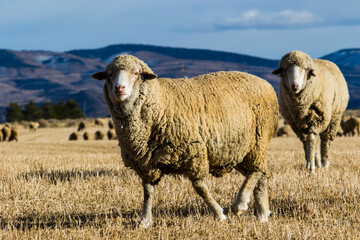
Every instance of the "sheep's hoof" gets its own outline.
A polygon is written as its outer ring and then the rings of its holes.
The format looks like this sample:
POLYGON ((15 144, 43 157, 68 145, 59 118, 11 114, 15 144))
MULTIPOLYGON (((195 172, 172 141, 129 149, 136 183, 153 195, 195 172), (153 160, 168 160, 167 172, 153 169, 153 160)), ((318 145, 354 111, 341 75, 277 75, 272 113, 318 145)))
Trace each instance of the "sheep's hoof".
POLYGON ((325 170, 328 170, 329 168, 330 163, 328 162, 323 162, 322 165, 325 170))
POLYGON ((240 216, 244 214, 246 210, 236 210, 238 211, 233 211, 234 214, 238 216, 240 216))
POLYGON ((268 216, 266 215, 262 215, 264 216, 259 216, 258 219, 260 222, 268 222, 268 216))
POLYGON ((137 227, 139 228, 146 229, 150 227, 151 227, 152 221, 150 220, 144 219, 140 219, 142 220, 138 222, 137 227))
POLYGON ((226 216, 223 214, 217 217, 217 219, 221 222, 223 222, 227 219, 226 216))
POLYGON ((272 214, 271 211, 267 211, 266 213, 261 214, 260 213, 257 217, 260 222, 268 222, 268 217, 272 214))
POLYGON ((240 206, 232 206, 232 211, 235 215, 240 216, 244 214, 247 210, 248 209, 242 209, 238 207, 240 206))

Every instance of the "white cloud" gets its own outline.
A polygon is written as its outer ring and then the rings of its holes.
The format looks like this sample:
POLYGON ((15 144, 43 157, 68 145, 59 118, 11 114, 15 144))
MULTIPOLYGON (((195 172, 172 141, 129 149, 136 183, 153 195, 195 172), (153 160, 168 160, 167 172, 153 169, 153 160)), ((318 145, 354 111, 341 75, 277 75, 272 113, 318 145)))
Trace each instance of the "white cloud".
POLYGON ((212 32, 228 30, 266 29, 276 29, 280 30, 295 29, 303 29, 320 27, 339 26, 351 26, 360 25, 360 17, 352 15, 334 15, 323 13, 316 13, 306 10, 296 10, 288 9, 286 10, 269 12, 253 9, 241 13, 237 16, 232 16, 225 18, 221 17, 216 20, 201 22, 194 24, 184 24, 181 26, 176 26, 174 29, 181 32, 212 32))
POLYGON ((262 29, 272 29, 295 28, 306 28, 310 27, 317 26, 324 24, 324 20, 309 11, 303 10, 302 11, 286 10, 278 12, 264 12, 257 10, 250 10, 243 13, 237 17, 228 18, 213 25, 215 30, 238 29, 249 29, 253 28, 262 29))

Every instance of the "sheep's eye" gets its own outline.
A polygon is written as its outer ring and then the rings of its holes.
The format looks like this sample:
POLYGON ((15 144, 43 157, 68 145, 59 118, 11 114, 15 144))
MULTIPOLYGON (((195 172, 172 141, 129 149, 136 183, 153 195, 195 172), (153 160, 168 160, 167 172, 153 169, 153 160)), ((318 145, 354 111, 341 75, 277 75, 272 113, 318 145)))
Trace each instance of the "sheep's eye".
POLYGON ((312 71, 310 71, 312 70, 308 71, 307 78, 308 79, 310 79, 312 75, 312 71))

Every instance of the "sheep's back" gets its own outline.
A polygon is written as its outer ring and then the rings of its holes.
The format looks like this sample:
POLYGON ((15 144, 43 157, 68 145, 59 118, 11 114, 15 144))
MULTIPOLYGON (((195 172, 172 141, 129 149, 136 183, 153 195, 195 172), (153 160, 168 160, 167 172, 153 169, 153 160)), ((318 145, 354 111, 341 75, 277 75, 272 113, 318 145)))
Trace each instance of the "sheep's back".
POLYGON ((224 171, 224 165, 228 164, 229 168, 240 161, 258 143, 260 136, 267 140, 263 144, 268 144, 276 126, 278 111, 277 99, 274 90, 268 82, 253 75, 241 72, 216 72, 189 79, 159 79, 161 94, 160 92, 162 107, 167 109, 163 117, 166 121, 164 129, 160 130, 163 137, 162 141, 171 141, 173 145, 190 144, 194 142, 201 142, 205 145, 211 167, 222 166, 220 171, 224 171))
POLYGON ((343 75, 337 65, 329 61, 320 59, 315 59, 314 62, 315 63, 320 75, 319 76, 321 82, 323 86, 323 90, 331 92, 326 100, 332 107, 332 117, 340 118, 342 114, 345 110, 349 99, 349 95, 346 81, 343 75))

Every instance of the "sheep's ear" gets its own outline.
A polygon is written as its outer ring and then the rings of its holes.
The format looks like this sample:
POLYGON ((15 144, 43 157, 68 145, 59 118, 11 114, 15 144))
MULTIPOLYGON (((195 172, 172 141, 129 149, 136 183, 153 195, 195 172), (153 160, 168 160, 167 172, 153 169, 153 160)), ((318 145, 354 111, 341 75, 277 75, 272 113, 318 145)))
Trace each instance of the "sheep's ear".
POLYGON ((107 76, 106 72, 98 72, 94 74, 93 73, 92 78, 93 78, 97 80, 102 80, 107 78, 107 76))
POLYGON ((145 80, 149 80, 157 78, 157 75, 153 73, 147 72, 146 73, 142 73, 143 76, 145 80))
POLYGON ((312 69, 309 71, 309 75, 312 76, 316 77, 315 71, 316 70, 312 69))
POLYGON ((281 74, 282 70, 282 68, 279 68, 275 70, 272 72, 272 74, 277 75, 281 74))

